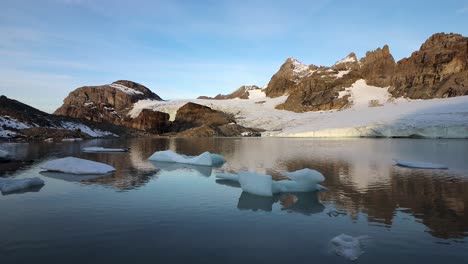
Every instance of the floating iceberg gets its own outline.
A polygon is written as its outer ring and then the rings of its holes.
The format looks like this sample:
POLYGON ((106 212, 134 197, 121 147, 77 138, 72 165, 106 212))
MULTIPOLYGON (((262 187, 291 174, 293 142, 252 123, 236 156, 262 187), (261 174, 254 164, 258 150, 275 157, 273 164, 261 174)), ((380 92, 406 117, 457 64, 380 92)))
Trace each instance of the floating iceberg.
POLYGON ((61 142, 74 142, 81 141, 84 139, 80 138, 65 138, 61 140, 63 141, 61 142))
POLYGON ((127 148, 113 148, 95 147, 85 147, 81 150, 83 150, 83 152, 127 152, 130 150, 127 148))
POLYGON ((0 191, 3 193, 11 193, 16 192, 33 187, 37 186, 41 186, 44 185, 44 181, 39 178, 35 177, 36 178, 15 179, 4 178, 0 178, 0 191))
POLYGON ((239 182, 243 191, 253 194, 263 196, 273 196, 273 183, 272 176, 264 174, 258 174, 258 173, 243 171, 245 172, 239 172, 239 182))
POLYGON ((362 240, 370 239, 370 237, 368 236, 353 237, 345 234, 340 234, 332 239, 330 242, 332 249, 337 255, 353 261, 357 259, 364 252, 362 249, 363 247, 362 240))
POLYGON ((65 173, 78 174, 105 174, 113 172, 117 169, 111 166, 106 164, 78 158, 72 157, 67 157, 65 158, 59 159, 46 162, 41 165, 40 168, 49 171, 61 172, 65 173))
POLYGON ((442 164, 438 164, 427 162, 415 162, 411 161, 399 160, 394 159, 397 165, 405 167, 413 168, 428 169, 448 169, 448 166, 442 164))
POLYGON ((147 159, 149 160, 161 162, 176 163, 181 163, 194 165, 207 166, 215 166, 222 165, 225 161, 224 157, 217 154, 213 154, 209 152, 205 152, 197 156, 190 156, 178 154, 170 150, 164 151, 157 151, 147 159))
POLYGON ((285 192, 310 192, 323 190, 327 188, 322 186, 318 183, 324 182, 325 178, 320 172, 306 168, 298 171, 284 173, 290 180, 273 181, 272 176, 271 175, 261 174, 250 172, 240 172, 237 174, 232 174, 228 173, 218 174, 216 177, 223 180, 227 180, 237 182, 239 182, 243 191, 253 194, 264 196, 271 196, 276 193, 285 192))

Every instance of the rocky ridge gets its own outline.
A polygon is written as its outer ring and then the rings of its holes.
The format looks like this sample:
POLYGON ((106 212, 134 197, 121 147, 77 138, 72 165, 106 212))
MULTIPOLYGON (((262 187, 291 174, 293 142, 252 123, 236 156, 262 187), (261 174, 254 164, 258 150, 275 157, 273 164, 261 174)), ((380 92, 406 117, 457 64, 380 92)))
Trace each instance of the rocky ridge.
POLYGON ((249 99, 250 91, 255 90, 260 90, 262 89, 255 85, 246 86, 244 85, 239 88, 233 92, 227 95, 218 94, 218 95, 214 97, 202 96, 201 96, 196 99, 207 99, 222 100, 239 98, 240 99, 249 99))
POLYGON ((355 54, 351 53, 331 67, 311 65, 305 65, 294 59, 288 58, 269 82, 265 92, 267 96, 272 98, 285 95, 289 96, 284 103, 277 106, 277 108, 296 112, 341 109, 347 107, 350 103, 347 97, 340 97, 339 93, 360 79, 364 79, 368 85, 380 87, 387 87, 394 97, 408 97, 414 99, 425 99, 468 95, 468 39, 458 34, 449 34, 439 33, 432 36, 421 46, 420 50, 415 52, 408 58, 403 59, 396 63, 387 45, 372 51, 367 52, 365 56, 358 61, 355 54))
POLYGON ((0 96, 0 138, 6 139, 13 138, 37 139, 56 138, 74 138, 79 137, 83 138, 98 137, 110 137, 130 135, 133 132, 108 123, 101 123, 69 117, 59 116, 49 114, 12 99, 10 99, 5 96, 0 96))
POLYGON ((64 100, 64 104, 54 112, 55 115, 66 116, 100 122, 107 122, 116 125, 141 130, 153 133, 160 133, 165 132, 169 119, 169 115, 165 113, 153 111, 143 111, 135 118, 128 117, 128 112, 133 108, 133 104, 141 100, 153 100, 158 101, 162 100, 158 95, 154 93, 148 88, 138 83, 125 80, 120 80, 108 85, 94 86, 86 86, 78 88, 71 92, 64 100))

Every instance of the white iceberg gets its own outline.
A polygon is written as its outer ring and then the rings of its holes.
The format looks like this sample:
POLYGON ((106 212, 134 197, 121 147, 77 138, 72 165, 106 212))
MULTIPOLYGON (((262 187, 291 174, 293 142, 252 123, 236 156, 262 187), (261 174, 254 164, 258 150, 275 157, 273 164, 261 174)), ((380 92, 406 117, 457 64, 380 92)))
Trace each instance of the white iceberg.
POLYGON ((221 165, 226 161, 222 156, 217 154, 213 154, 209 152, 205 152, 197 156, 190 156, 178 154, 170 150, 164 151, 157 151, 147 159, 149 160, 161 162, 178 163, 205 166, 216 166, 221 165))
POLYGON ((84 139, 80 138, 65 138, 61 140, 63 141, 61 142, 74 142, 81 141, 84 139))
POLYGON ((61 172, 65 173, 78 174, 106 174, 117 170, 113 167, 106 164, 78 158, 72 157, 67 157, 65 158, 59 159, 46 162, 41 165, 40 168, 49 171, 61 172))
POLYGON ((264 174, 260 174, 252 172, 242 171, 244 172, 239 172, 238 176, 240 185, 243 191, 249 193, 262 196, 273 196, 273 183, 272 176, 264 174))
POLYGON ((33 178, 18 179, 0 178, 0 191, 3 193, 10 193, 19 191, 30 188, 36 186, 40 186, 44 185, 44 181, 39 178, 35 177, 33 178))
POLYGON ((362 249, 363 247, 362 240, 370 239, 370 237, 368 236, 353 237, 345 234, 341 234, 331 239, 330 244, 332 247, 332 249, 337 255, 353 261, 357 259, 364 252, 362 249))
POLYGON ((405 167, 413 168, 428 169, 448 169, 448 166, 441 164, 437 164, 429 162, 419 162, 400 160, 394 159, 397 165, 405 167))
POLYGON ((128 152, 129 149, 127 148, 113 148, 95 147, 85 147, 81 150, 83 150, 83 152, 128 152))
POLYGON ((284 192, 310 192, 323 190, 327 188, 322 186, 318 183, 325 181, 325 177, 318 171, 306 168, 306 169, 299 170, 292 172, 287 172, 283 174, 290 179, 288 180, 274 181, 271 175, 261 174, 250 172, 239 172, 238 174, 224 173, 215 175, 217 178, 240 183, 242 190, 249 193, 264 196, 271 196, 274 194, 284 192))

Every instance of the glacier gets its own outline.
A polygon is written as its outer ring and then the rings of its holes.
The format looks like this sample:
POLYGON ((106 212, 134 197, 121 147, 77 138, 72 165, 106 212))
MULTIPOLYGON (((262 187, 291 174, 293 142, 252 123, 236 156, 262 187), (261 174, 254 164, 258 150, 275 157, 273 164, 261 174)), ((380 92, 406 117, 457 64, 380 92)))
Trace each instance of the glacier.
POLYGON ((322 111, 298 113, 275 109, 275 106, 285 102, 288 96, 272 98, 266 97, 264 92, 258 91, 256 95, 248 99, 209 100, 203 99, 162 101, 146 100, 141 100, 135 103, 129 115, 136 118, 143 109, 150 109, 170 114, 170 120, 174 120, 177 110, 189 101, 200 104, 234 115, 238 124, 243 126, 264 129, 262 136, 281 137, 410 137, 433 138, 468 138, 468 96, 422 100, 414 100, 406 98, 393 98, 386 88, 370 86, 362 79, 357 81, 351 86, 340 92, 339 96, 349 95, 351 103, 348 108, 341 110, 322 111), (377 107, 370 102, 378 102, 377 107))

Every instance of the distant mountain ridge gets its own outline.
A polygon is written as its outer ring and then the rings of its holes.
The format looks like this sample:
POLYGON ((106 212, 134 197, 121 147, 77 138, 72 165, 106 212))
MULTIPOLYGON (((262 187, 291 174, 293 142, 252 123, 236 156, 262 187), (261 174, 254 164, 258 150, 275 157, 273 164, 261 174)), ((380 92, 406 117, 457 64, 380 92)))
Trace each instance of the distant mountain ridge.
MULTIPOLYGON (((342 109, 351 103, 347 97, 340 97, 339 93, 350 87, 358 80, 364 79, 368 85, 380 87, 388 87, 393 97, 406 97, 412 99, 422 99, 441 98, 468 95, 468 38, 458 34, 436 33, 423 43, 418 51, 413 52, 410 57, 396 62, 391 53, 388 45, 369 51, 360 60, 353 52, 330 67, 304 64, 294 58, 287 58, 280 68, 271 78, 264 91, 268 97, 273 98, 281 96, 287 96, 286 102, 278 105, 277 109, 301 112, 342 109)), ((214 98, 203 96, 197 99, 221 99, 246 98, 246 93, 241 93, 244 86, 228 95, 219 94, 214 98)))
POLYGON ((120 127, 105 123, 99 123, 70 117, 58 116, 46 113, 15 100, 7 98, 6 96, 0 96, 0 138, 16 138, 43 139, 51 137, 56 138, 83 137, 113 137, 130 134, 130 132, 120 127))
POLYGON ((225 95, 219 94, 217 96, 213 97, 204 96, 200 96, 196 99, 207 99, 222 100, 239 98, 240 99, 248 99, 250 94, 250 91, 256 90, 260 90, 262 89, 255 85, 244 85, 239 88, 233 92, 229 94, 225 95))
POLYGON ((437 33, 432 36, 421 46, 420 50, 413 53, 409 58, 405 58, 396 63, 387 45, 381 48, 367 52, 365 56, 358 61, 356 55, 352 53, 331 67, 308 65, 303 64, 289 57, 269 82, 265 91, 268 97, 288 96, 287 100, 276 108, 298 112, 339 109, 347 106, 349 102, 347 98, 339 97, 339 93, 359 79, 363 79, 370 85, 381 87, 389 87, 389 90, 394 97, 407 97, 413 99, 425 99, 450 97, 468 95, 468 38, 458 34, 437 33))

